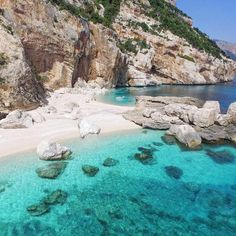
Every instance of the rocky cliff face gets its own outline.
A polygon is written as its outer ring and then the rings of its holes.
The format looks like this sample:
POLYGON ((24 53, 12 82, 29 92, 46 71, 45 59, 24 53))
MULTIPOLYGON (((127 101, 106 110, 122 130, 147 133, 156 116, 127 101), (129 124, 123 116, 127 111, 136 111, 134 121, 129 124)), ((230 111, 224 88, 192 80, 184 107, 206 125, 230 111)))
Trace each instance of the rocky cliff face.
POLYGON ((215 53, 211 54, 207 47, 212 48, 207 44, 206 50, 196 47, 183 37, 178 37, 179 33, 172 28, 168 29, 163 23, 161 14, 163 7, 173 12, 175 20, 187 27, 191 28, 191 19, 173 6, 175 1, 165 5, 163 0, 136 0, 124 1, 118 0, 108 1, 102 0, 96 1, 70 0, 66 1, 50 0, 0 0, 0 92, 0 110, 10 110, 20 106, 29 108, 37 105, 44 100, 45 90, 51 90, 65 86, 79 86, 81 79, 95 86, 103 87, 153 85, 161 83, 180 83, 195 84, 213 83, 231 80, 235 71, 235 64, 221 54, 213 47, 215 53))

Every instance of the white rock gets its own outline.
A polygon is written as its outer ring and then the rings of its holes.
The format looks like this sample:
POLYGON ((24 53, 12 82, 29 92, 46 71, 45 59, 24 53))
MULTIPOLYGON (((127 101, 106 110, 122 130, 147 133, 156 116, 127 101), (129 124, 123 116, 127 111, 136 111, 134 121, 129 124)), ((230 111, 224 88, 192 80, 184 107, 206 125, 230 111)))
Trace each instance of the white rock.
POLYGON ((101 130, 101 128, 100 128, 94 124, 92 123, 91 123, 85 119, 82 119, 79 124, 80 134, 81 137, 84 138, 88 135, 91 134, 99 134, 101 130))
POLYGON ((216 114, 219 114, 221 112, 220 107, 220 103, 217 101, 206 101, 204 105, 203 104, 203 108, 210 109, 211 109, 215 110, 216 114))
POLYGON ((30 114, 25 113, 19 110, 15 110, 15 111, 9 113, 6 118, 1 120, 0 123, 0 127, 3 128, 11 129, 12 128, 24 128, 29 127, 33 125, 33 119, 30 114))
POLYGON ((144 109, 144 111, 142 113, 143 116, 147 118, 150 118, 152 114, 152 113, 156 112, 156 109, 152 108, 148 108, 144 109))
POLYGON ((216 124, 223 126, 228 126, 232 121, 232 117, 230 115, 226 114, 218 114, 216 117, 216 124))
POLYGON ((200 135, 196 132, 194 128, 193 128, 189 125, 172 125, 169 130, 168 133, 175 136, 181 143, 185 144, 190 148, 195 148, 201 145, 202 140, 201 139, 200 135))
POLYGON ((216 117, 215 110, 213 109, 200 108, 195 111, 193 115, 193 122, 196 126, 201 127, 208 127, 214 124, 216 119, 216 117))
POLYGON ((40 113, 36 111, 33 111, 29 112, 29 113, 32 118, 34 123, 41 123, 45 121, 45 117, 40 113))
POLYGON ((60 160, 67 159, 71 153, 72 153, 70 149, 64 146, 61 146, 61 145, 54 142, 44 141, 43 141, 38 145, 37 150, 37 154, 38 154, 40 159, 43 160, 60 160))
POLYGON ((192 105, 183 104, 177 103, 172 103, 170 104, 165 106, 164 109, 165 113, 169 116, 174 116, 179 118, 185 122, 187 123, 191 122, 192 118, 193 115, 198 108, 196 106, 192 105))
POLYGON ((236 102, 232 103, 231 103, 228 109, 227 114, 231 116, 232 118, 232 122, 235 123, 236 123, 236 102))
POLYGON ((78 109, 79 108, 79 104, 72 102, 68 102, 70 103, 66 103, 64 104, 62 112, 65 113, 73 113, 71 112, 75 109, 78 109))

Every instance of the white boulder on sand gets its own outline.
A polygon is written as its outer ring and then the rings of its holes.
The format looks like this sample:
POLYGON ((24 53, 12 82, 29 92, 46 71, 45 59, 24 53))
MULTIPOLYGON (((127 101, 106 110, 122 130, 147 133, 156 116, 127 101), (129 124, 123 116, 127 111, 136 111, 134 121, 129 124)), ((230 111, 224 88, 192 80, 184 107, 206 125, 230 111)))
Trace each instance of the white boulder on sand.
POLYGON ((37 147, 37 154, 38 154, 40 159, 43 160, 49 161, 54 160, 60 160, 67 159, 72 152, 71 151, 68 147, 66 147, 54 142, 44 141, 42 141, 37 147))
POLYGON ((200 135, 196 132, 194 128, 193 128, 189 125, 172 125, 167 133, 171 135, 174 135, 181 143, 185 144, 190 148, 195 148, 201 145, 202 140, 201 139, 200 135))
POLYGON ((82 119, 79 124, 80 134, 81 137, 84 138, 88 135, 91 134, 99 134, 101 130, 101 128, 85 119, 82 119))

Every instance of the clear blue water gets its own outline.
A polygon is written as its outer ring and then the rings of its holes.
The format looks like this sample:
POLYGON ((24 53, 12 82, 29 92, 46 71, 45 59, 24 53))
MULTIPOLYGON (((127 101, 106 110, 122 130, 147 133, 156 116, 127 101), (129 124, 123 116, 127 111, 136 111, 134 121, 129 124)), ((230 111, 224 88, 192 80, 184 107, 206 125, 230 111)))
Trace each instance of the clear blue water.
POLYGON ((0 186, 5 186, 5 191, 0 192, 0 236, 40 235, 44 236, 53 235, 73 236, 108 235, 193 235, 205 235, 230 236, 236 235, 236 148, 230 145, 218 146, 204 146, 201 150, 189 151, 178 145, 166 145, 161 138, 164 132, 140 130, 116 133, 100 136, 92 136, 84 140, 77 138, 64 143, 73 149, 72 159, 68 161, 68 165, 63 174, 54 180, 39 178, 35 172, 36 168, 48 164, 48 162, 38 160, 37 155, 33 152, 7 157, 0 161, 0 186), (31 205, 37 203, 49 193, 59 188, 68 193, 67 201, 62 205, 52 206, 50 212, 40 216, 31 216, 25 209, 31 205), (233 158, 229 162, 220 164, 205 153, 209 149, 213 151, 228 151, 233 158), (142 163, 135 159, 134 155, 141 152, 144 147, 152 151, 153 157, 152 162, 142 163), (90 164, 101 168, 95 177, 87 177, 80 168, 85 164, 90 164), (165 167, 169 166, 179 167, 183 175, 176 179, 167 174, 165 167), (118 165, 111 167, 105 167, 101 164, 109 156, 119 161, 118 165))
POLYGON ((135 96, 139 96, 143 95, 148 96, 190 96, 198 98, 205 100, 218 100, 221 104, 222 112, 226 112, 228 107, 230 103, 236 101, 236 78, 233 82, 214 85, 196 85, 192 86, 176 85, 163 85, 156 87, 132 88, 122 88, 114 89, 109 91, 104 95, 98 97, 98 100, 108 103, 119 105, 123 105, 132 106, 135 104, 135 96))

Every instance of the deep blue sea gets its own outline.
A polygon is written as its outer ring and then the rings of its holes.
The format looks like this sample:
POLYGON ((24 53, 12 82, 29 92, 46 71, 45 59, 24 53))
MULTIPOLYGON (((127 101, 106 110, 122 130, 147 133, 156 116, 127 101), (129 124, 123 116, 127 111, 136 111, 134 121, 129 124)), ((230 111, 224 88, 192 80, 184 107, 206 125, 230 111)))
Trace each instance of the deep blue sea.
POLYGON ((0 236, 66 236, 123 235, 138 236, 165 235, 170 236, 177 235, 236 236, 236 148, 229 145, 219 146, 215 145, 203 146, 201 150, 190 151, 177 144, 164 142, 163 132, 139 129, 133 131, 114 133, 107 135, 91 136, 83 140, 79 138, 64 142, 73 150, 72 158, 68 160, 66 170, 56 179, 43 179, 38 176, 35 171, 38 167, 46 166, 48 162, 40 161, 34 151, 4 158, 0 162, 0 236), (48 212, 40 216, 31 216, 26 209, 33 204, 38 204, 57 189, 64 191, 64 198, 50 204, 48 212), (99 172, 93 177, 87 177, 81 169, 84 164, 99 167, 99 172), (103 161, 109 157, 118 161, 117 165, 109 167, 103 166, 103 161), (138 159, 141 155, 145 156, 144 154, 148 155, 148 159, 138 159))
POLYGON ((236 101, 236 77, 233 82, 227 83, 223 83, 215 85, 196 85, 192 86, 180 85, 163 85, 156 87, 130 88, 132 87, 115 89, 109 91, 104 95, 98 97, 98 100, 108 103, 119 105, 133 106, 135 103, 135 97, 143 95, 148 96, 189 96, 194 97, 205 100, 218 100, 221 105, 222 112, 226 112, 230 103, 236 101))

